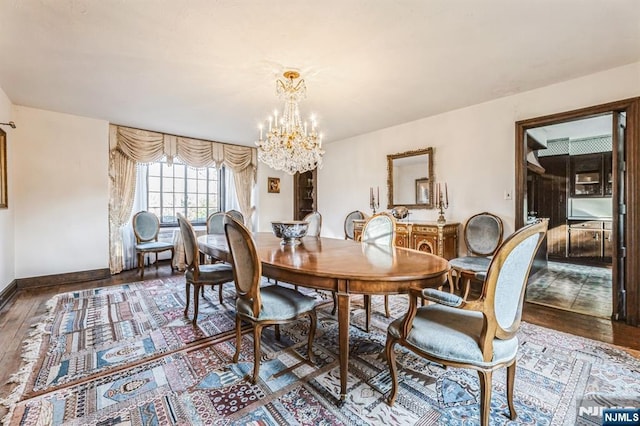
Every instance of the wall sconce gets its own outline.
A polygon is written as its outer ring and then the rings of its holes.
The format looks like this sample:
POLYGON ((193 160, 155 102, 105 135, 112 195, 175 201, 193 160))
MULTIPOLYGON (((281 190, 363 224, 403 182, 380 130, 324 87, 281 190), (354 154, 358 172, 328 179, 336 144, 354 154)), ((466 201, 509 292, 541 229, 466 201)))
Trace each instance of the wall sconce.
POLYGON ((9 123, 0 123, 0 125, 4 125, 9 126, 14 129, 16 128, 16 126, 14 122, 12 121, 7 122, 9 123))

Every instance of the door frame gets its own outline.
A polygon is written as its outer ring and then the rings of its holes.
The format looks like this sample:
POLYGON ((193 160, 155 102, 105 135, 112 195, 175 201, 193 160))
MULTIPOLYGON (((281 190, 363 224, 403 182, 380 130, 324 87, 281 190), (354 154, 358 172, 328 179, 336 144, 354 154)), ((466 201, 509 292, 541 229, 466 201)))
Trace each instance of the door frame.
MULTIPOLYGON (((625 143, 626 169, 625 183, 626 217, 625 241, 627 241, 625 263, 626 314, 625 323, 638 326, 640 322, 640 244, 634 243, 640 241, 640 97, 636 97, 604 104, 519 121, 515 123, 515 230, 525 225, 527 213, 524 208, 527 186, 527 152, 524 135, 528 129, 612 113, 626 112, 626 139, 625 143)), ((618 202, 618 195, 615 190, 612 197, 613 207, 612 217, 614 241, 619 241, 617 226, 619 209, 618 202)), ((613 260, 613 283, 617 282, 617 259, 619 255, 618 245, 614 243, 613 260)), ((614 284, 612 293, 613 307, 617 309, 618 295, 614 284)), ((614 146, 617 142, 617 131, 613 131, 612 138, 614 146)), ((616 152, 612 149, 614 165, 617 160, 616 152)), ((617 177, 614 171, 614 188, 617 177)), ((613 123, 617 122, 614 116, 613 123)))

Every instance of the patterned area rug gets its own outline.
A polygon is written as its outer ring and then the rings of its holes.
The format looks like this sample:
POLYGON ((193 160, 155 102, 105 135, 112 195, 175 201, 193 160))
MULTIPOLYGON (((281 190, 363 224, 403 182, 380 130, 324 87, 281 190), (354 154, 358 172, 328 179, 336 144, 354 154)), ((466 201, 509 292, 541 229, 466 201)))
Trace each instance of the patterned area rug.
MULTIPOLYGON (((217 291, 208 290, 201 302, 197 328, 184 318, 184 280, 175 278, 63 294, 50 301, 50 316, 36 328, 45 331, 27 345, 27 365, 15 376, 20 385, 5 402, 11 409, 4 424, 35 425, 39 424, 158 425, 182 424, 257 425, 375 425, 384 424, 457 425, 478 423, 478 377, 473 371, 442 367, 399 349, 401 391, 393 408, 384 403, 390 387, 387 363, 382 357, 388 321, 377 306, 374 310, 371 333, 362 332, 364 317, 360 296, 352 298, 348 399, 341 405, 336 398, 339 393, 338 332, 328 295, 309 291, 317 296, 319 324, 313 347, 316 363, 312 366, 300 361, 305 356, 308 323, 304 320, 283 328, 280 342, 269 328, 263 334, 260 380, 254 386, 247 378, 253 367, 252 339, 248 333, 243 336, 240 363, 231 363, 234 352, 232 286, 227 284, 223 305, 217 301, 217 291)), ((640 361, 617 347, 523 323, 519 336, 520 346, 515 391, 517 422, 508 420, 504 369, 494 373, 490 423, 497 424, 601 424, 593 410, 582 408, 612 405, 640 406, 640 361)), ((407 297, 392 296, 392 316, 400 316, 406 309, 407 297)))

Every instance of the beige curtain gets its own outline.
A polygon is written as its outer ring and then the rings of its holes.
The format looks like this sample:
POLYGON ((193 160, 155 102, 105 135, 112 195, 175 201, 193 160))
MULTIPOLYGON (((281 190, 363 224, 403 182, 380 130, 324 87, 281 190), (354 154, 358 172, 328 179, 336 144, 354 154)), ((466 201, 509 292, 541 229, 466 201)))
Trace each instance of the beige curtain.
POLYGON ((251 193, 256 180, 257 150, 253 148, 182 137, 120 126, 110 125, 110 200, 109 204, 110 238, 110 268, 112 275, 123 270, 122 242, 119 232, 130 216, 135 188, 135 171, 136 163, 149 163, 158 161, 166 156, 168 162, 172 162, 175 156, 191 167, 206 167, 226 165, 234 172, 235 187, 238 197, 241 211, 245 217, 245 222, 250 224, 253 211, 251 203, 251 193))

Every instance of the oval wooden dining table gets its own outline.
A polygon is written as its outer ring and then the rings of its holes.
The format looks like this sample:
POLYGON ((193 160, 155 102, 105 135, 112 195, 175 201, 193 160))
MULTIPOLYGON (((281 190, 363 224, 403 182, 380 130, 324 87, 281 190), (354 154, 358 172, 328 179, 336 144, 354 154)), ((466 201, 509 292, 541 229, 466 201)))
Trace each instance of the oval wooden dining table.
MULTIPOLYGON (((253 236, 262 265, 262 273, 266 277, 293 284, 310 288, 336 292, 338 304, 340 384, 340 399, 345 400, 347 389, 349 343, 350 296, 355 294, 369 296, 408 293, 411 288, 441 287, 446 277, 448 263, 446 259, 430 254, 414 250, 394 247, 386 247, 346 240, 318 237, 306 237, 301 239, 301 244, 294 246, 282 245, 280 240, 270 233, 255 233, 253 236)), ((222 234, 198 236, 199 248, 203 253, 230 263, 231 259, 225 236, 222 234)))

